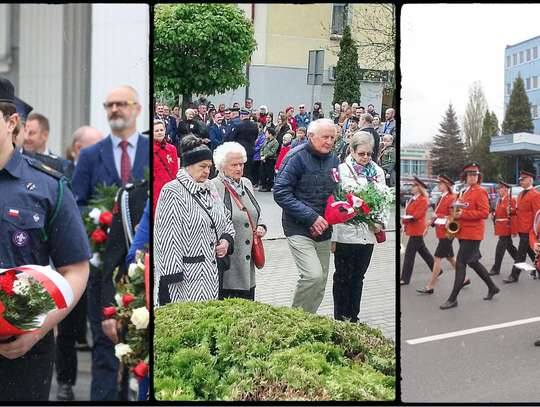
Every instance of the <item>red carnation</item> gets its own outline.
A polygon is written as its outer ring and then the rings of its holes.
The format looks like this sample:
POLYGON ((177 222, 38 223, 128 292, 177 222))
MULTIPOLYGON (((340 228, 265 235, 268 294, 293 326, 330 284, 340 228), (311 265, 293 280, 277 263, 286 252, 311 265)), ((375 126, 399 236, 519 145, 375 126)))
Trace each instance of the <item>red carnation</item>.
POLYGON ((8 294, 8 296, 12 296, 13 294, 13 283, 18 280, 17 279, 15 272, 13 270, 9 270, 2 276, 0 276, 0 288, 8 294))
POLYGON ((128 305, 132 302, 134 301, 134 296, 132 295, 123 294, 123 296, 122 300, 124 305, 124 309, 127 309, 128 305))
POLYGON ((370 209, 368 205, 364 202, 362 202, 362 207, 361 205, 362 211, 365 213, 363 214, 368 214, 370 213, 370 209))
POLYGON ((99 220, 100 223, 105 225, 108 227, 110 227, 112 220, 113 215, 109 212, 105 212, 101 214, 99 220))
POLYGON ((92 234, 91 237, 94 242, 99 244, 105 242, 107 239, 107 235, 104 230, 100 229, 96 229, 92 234))
POLYGON ((113 316, 116 315, 116 311, 115 307, 111 307, 113 306, 109 307, 103 307, 103 312, 106 317, 107 321, 108 320, 113 316))
POLYGON ((148 372, 149 369, 147 364, 143 362, 140 362, 136 367, 131 370, 140 380, 144 379, 144 377, 148 372))

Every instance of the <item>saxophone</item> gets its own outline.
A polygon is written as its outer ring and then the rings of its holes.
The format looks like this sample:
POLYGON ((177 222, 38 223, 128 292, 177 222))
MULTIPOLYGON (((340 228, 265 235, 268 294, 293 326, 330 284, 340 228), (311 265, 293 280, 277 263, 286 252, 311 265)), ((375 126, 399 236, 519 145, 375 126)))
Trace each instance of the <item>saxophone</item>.
MULTIPOLYGON (((458 231, 459 233, 460 227, 459 223, 455 220, 454 214, 460 212, 461 212, 462 209, 458 207, 452 207, 452 215, 446 225, 446 235, 449 240, 452 240, 455 236, 455 235, 458 231)), ((463 189, 459 194, 458 196, 457 203, 461 203, 462 196, 463 194, 463 189)))

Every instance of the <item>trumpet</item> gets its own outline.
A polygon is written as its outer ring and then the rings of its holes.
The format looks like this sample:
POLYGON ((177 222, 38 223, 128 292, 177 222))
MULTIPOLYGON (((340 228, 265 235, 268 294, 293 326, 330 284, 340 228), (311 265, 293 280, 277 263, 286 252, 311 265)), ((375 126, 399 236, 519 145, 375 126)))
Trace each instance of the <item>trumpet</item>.
MULTIPOLYGON (((449 240, 452 240, 455 236, 455 234, 459 232, 460 228, 460 227, 459 223, 455 220, 455 214, 461 212, 462 209, 460 207, 454 206, 456 204, 452 204, 452 215, 448 221, 446 225, 446 235, 449 240)), ((460 204, 462 199, 463 189, 458 196, 457 203, 460 204)))

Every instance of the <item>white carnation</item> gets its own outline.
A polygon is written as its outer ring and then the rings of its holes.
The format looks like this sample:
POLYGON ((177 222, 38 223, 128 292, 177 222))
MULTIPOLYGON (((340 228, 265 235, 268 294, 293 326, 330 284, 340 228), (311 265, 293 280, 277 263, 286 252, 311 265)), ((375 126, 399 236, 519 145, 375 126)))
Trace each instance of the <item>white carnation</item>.
POLYGON ((97 208, 95 208, 87 215, 92 219, 93 219, 95 224, 98 225, 99 225, 99 219, 101 215, 101 210, 97 208))
POLYGON ((132 315, 131 320, 137 329, 145 329, 148 327, 149 321, 149 313, 147 308, 146 307, 142 307, 140 308, 134 309, 132 315))
POLYGON ((123 300, 123 296, 120 294, 116 294, 115 297, 115 299, 119 307, 124 307, 123 300))

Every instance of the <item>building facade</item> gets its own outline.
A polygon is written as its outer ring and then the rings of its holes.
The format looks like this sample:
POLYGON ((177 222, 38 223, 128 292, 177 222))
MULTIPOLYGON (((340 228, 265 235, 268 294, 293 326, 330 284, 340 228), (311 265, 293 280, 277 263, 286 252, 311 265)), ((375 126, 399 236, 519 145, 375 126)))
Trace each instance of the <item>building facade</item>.
MULTIPOLYGON (((379 6, 371 4, 349 4, 347 8, 344 3, 280 4, 263 4, 247 3, 234 5, 244 11, 247 17, 253 21, 255 39, 258 45, 246 70, 250 85, 222 94, 212 95, 208 97, 216 106, 222 102, 229 106, 238 101, 242 107, 247 97, 253 98, 254 109, 264 105, 275 114, 289 106, 293 106, 297 114, 299 104, 305 104, 311 112, 312 102, 320 101, 326 118, 332 109, 333 92, 335 80, 335 69, 338 59, 337 54, 343 26, 347 24, 353 25, 368 13, 384 14, 379 6), (322 85, 307 85, 309 50, 324 50, 324 72, 322 85)), ((356 101, 360 106, 374 105, 376 112, 381 113, 392 106, 392 93, 386 89, 392 81, 393 66, 375 67, 370 59, 361 57, 363 51, 359 50, 360 67, 364 79, 361 84, 361 100, 347 102, 351 104, 356 101)))
POLYGON ((505 49, 504 101, 504 108, 505 112, 509 101, 515 79, 520 74, 524 82, 526 92, 531 105, 531 111, 534 127, 534 134, 540 134, 540 35, 514 45, 508 45, 505 49))
POLYGON ((150 125, 149 84, 149 6, 145 4, 79 4, 0 4, 0 75, 8 78, 15 85, 16 95, 33 107, 32 113, 41 113, 50 120, 50 134, 47 145, 55 153, 64 156, 74 130, 83 125, 95 126, 105 136, 110 132, 104 108, 102 104, 111 88, 121 85, 128 85, 137 90, 143 110, 138 119, 138 127, 140 131, 148 130, 150 125))
POLYGON ((415 176, 419 178, 433 178, 431 151, 430 149, 401 147, 400 150, 400 177, 402 178, 409 179, 415 176))

